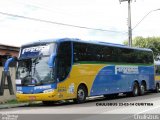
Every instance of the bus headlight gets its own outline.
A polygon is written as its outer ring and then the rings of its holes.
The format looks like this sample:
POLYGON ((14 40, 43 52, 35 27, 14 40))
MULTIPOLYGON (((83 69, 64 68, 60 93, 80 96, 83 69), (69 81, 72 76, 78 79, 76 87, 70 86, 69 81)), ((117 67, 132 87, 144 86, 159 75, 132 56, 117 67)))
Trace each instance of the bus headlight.
POLYGON ((44 90, 43 93, 47 93, 55 91, 52 89, 46 89, 48 90, 44 90))
POLYGON ((16 91, 16 93, 20 94, 24 94, 23 93, 22 91, 16 91))

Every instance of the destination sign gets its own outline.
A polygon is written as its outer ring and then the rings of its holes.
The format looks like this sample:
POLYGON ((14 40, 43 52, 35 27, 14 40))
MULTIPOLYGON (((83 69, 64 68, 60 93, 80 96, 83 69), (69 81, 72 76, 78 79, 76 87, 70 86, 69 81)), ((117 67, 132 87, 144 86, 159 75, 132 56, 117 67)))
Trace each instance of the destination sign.
POLYGON ((47 55, 51 54, 50 53, 50 45, 43 45, 45 46, 40 46, 30 47, 22 49, 21 56, 22 57, 30 57, 42 55, 42 56, 47 55))

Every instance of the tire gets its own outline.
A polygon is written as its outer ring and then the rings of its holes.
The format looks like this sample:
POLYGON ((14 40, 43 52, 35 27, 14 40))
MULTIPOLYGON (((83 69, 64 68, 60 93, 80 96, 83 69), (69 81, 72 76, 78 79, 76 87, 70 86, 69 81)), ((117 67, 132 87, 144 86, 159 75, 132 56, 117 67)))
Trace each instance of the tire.
POLYGON ((73 100, 75 101, 73 102, 80 104, 80 103, 84 103, 86 99, 87 95, 87 90, 85 86, 81 85, 78 87, 77 94, 77 98, 73 100))
POLYGON ((146 87, 144 83, 142 83, 140 87, 140 95, 144 95, 145 93, 145 89, 146 87))
POLYGON ((158 93, 160 92, 160 87, 158 83, 157 82, 155 92, 158 93))
POLYGON ((131 95, 134 97, 138 96, 140 92, 138 83, 136 82, 135 81, 131 95))

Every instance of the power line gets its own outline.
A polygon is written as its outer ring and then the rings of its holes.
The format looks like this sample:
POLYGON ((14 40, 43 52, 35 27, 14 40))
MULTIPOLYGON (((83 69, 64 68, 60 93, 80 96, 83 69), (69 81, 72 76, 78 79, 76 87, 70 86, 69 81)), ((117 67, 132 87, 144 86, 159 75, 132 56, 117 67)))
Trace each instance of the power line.
POLYGON ((94 28, 82 26, 74 25, 63 23, 57 22, 46 20, 35 18, 25 16, 14 14, 2 12, 0 12, 0 14, 8 16, 16 17, 20 18, 25 19, 36 21, 43 22, 47 23, 60 25, 64 26, 73 27, 85 29, 95 30, 100 31, 106 32, 104 31, 109 32, 121 33, 126 34, 126 32, 116 31, 108 30, 104 29, 94 28))
POLYGON ((145 15, 133 28, 132 30, 134 30, 146 17, 151 13, 155 11, 159 11, 160 9, 154 9, 156 10, 152 10, 145 15))

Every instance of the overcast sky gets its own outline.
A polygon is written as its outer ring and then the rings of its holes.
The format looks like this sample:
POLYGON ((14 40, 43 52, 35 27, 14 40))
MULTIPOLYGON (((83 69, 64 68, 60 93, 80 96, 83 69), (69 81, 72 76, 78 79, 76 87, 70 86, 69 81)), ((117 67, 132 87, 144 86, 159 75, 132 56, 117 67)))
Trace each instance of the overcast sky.
MULTIPOLYGON (((65 26, 35 21, 19 18, 4 15, 0 14, 0 44, 6 44, 10 45, 19 46, 28 42, 45 39, 69 37, 70 38, 79 38, 85 40, 91 40, 104 41, 114 43, 123 43, 123 41, 128 39, 128 29, 127 25, 128 11, 128 6, 127 2, 119 3, 119 0, 0 0, 0 12, 2 12, 24 16, 29 17, 50 21, 74 25, 99 29, 110 30, 108 31, 99 31, 65 26), (117 32, 108 32, 110 31, 119 31, 117 32)), ((160 36, 160 10, 156 11, 150 13, 133 31, 133 38, 136 36, 141 36, 145 37, 152 36, 160 36)), ((160 7, 160 0, 133 0, 131 4, 132 6, 132 27, 134 27, 146 14, 152 10, 159 9, 160 7)))

